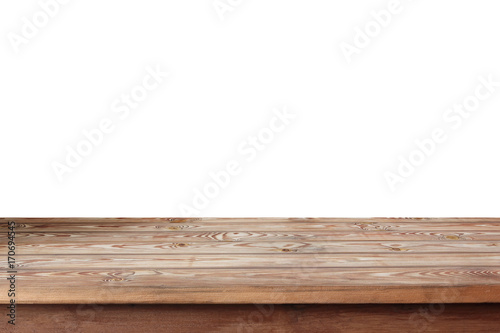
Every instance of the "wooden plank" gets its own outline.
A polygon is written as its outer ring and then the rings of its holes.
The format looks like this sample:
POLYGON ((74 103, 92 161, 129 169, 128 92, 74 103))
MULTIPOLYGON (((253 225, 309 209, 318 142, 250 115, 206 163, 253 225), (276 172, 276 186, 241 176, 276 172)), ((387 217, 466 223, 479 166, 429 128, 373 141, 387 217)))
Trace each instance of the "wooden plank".
MULTIPOLYGON (((362 253, 366 252, 377 253, 434 253, 455 252, 459 253, 478 252, 500 253, 500 242, 480 241, 451 241, 447 242, 425 241, 360 241, 356 242, 336 241, 327 242, 323 241, 310 241, 298 242, 294 241, 282 242, 219 242, 207 241, 185 242, 171 242, 155 241, 139 242, 135 240, 130 242, 119 242, 106 240, 108 241, 93 242, 89 241, 77 243, 60 241, 51 243, 37 244, 27 242, 17 249, 18 255, 37 254, 45 254, 49 255, 62 254, 106 254, 110 255, 127 254, 164 254, 168 253, 185 254, 203 254, 215 253, 219 254, 234 253, 266 253, 285 252, 319 254, 326 253, 362 253)), ((6 253, 6 245, 1 245, 0 252, 6 253)))
POLYGON ((56 242, 64 242, 73 244, 85 242, 101 243, 112 239, 118 242, 130 243, 136 241, 188 242, 205 241, 223 242, 266 241, 278 242, 289 241, 366 241, 427 241, 442 241, 446 242, 474 240, 481 241, 500 241, 500 231, 450 231, 446 232, 434 231, 411 231, 407 232, 385 231, 328 231, 296 231, 270 232, 248 231, 218 231, 208 232, 188 231, 166 232, 125 232, 121 231, 109 232, 75 232, 69 233, 65 232, 53 233, 44 232, 38 233, 17 233, 17 240, 21 246, 32 244, 48 244, 56 242))
POLYGON ((430 232, 434 231, 454 233, 456 230, 481 232, 496 231, 500 228, 500 222, 469 221, 453 222, 447 222, 443 221, 434 223, 429 222, 423 223, 405 221, 381 222, 362 221, 358 220, 351 222, 286 222, 282 221, 274 222, 270 221, 254 223, 243 222, 201 221, 186 223, 160 222, 142 222, 134 223, 128 220, 119 222, 111 221, 82 222, 72 220, 68 222, 25 222, 17 224, 17 233, 63 233, 100 231, 125 232, 157 232, 196 231, 202 232, 207 231, 219 232, 226 230, 229 225, 232 232, 244 232, 248 231, 261 232, 324 231, 346 231, 350 232, 365 231, 399 231, 403 232, 410 231, 430 232))
MULTIPOLYGON (((135 303, 246 303, 250 302, 275 303, 391 303, 395 302, 414 303, 428 302, 431 297, 439 297, 445 293, 459 293, 457 297, 448 300, 440 298, 440 302, 500 302, 500 267, 475 268, 453 267, 441 268, 419 267, 391 268, 307 268, 298 267, 287 269, 265 269, 261 268, 237 269, 159 269, 137 270, 96 270, 52 271, 48 270, 22 271, 17 274, 19 292, 16 302, 23 303, 135 303)), ((0 274, 3 289, 7 287, 6 274, 0 274)), ((8 301, 6 292, 0 295, 0 302, 4 303, 8 301)))
MULTIPOLYGON (((31 255, 19 256, 16 262, 15 269, 26 271, 49 270, 78 270, 115 269, 125 270, 130 269, 145 269, 152 266, 156 269, 187 268, 287 268, 292 269, 301 268, 314 270, 316 268, 384 267, 466 267, 486 267, 493 262, 500 264, 500 253, 442 253, 433 256, 431 262, 428 254, 413 254, 402 255, 398 253, 378 254, 367 253, 345 254, 299 254, 291 252, 259 254, 226 254, 222 256, 218 254, 202 254, 186 255, 182 254, 158 255, 119 255, 111 257, 107 255, 56 255, 52 256, 42 255, 31 255)), ((7 271, 7 266, 3 267, 7 271)))
MULTIPOLYGON (((18 295, 17 304, 196 304, 250 304, 254 303, 271 304, 373 304, 418 303, 499 303, 498 297, 500 290, 498 285, 481 284, 464 286, 460 285, 456 286, 450 283, 439 286, 400 285, 378 286, 305 286, 300 284, 285 286, 225 286, 221 283, 218 287, 191 288, 185 287, 167 287, 166 285, 125 287, 109 283, 105 286, 88 286, 84 280, 80 278, 80 284, 70 287, 61 285, 46 283, 40 285, 20 283, 20 289, 24 291, 18 295)), ((1 295, 0 301, 5 303, 5 296, 1 295)), ((110 279, 120 279, 116 277, 110 279)))
POLYGON ((167 332, 176 333, 219 332, 225 333, 272 332, 339 332, 346 333, 373 332, 377 333, 426 332, 452 332, 489 333, 498 331, 500 319, 500 304, 471 304, 361 305, 269 305, 19 305, 16 331, 3 322, 0 327, 5 332, 76 332, 85 333, 108 332, 167 332))
MULTIPOLYGON (((129 303, 318 303, 414 303, 437 299, 441 302, 500 302, 500 219, 281 219, 16 219, 17 303, 129 303), (461 296, 443 300, 441 294, 458 291, 461 296)), ((0 236, 0 250, 7 254, 7 232, 0 236)), ((0 287, 8 288, 7 273, 1 273, 0 287)), ((0 303, 9 302, 6 292, 0 295, 0 303)), ((1 227, 6 229, 8 219, 4 219, 1 227)))
POLYGON ((476 222, 481 223, 500 223, 499 218, 483 217, 457 217, 435 218, 382 217, 368 218, 363 217, 355 218, 310 218, 306 217, 302 218, 230 218, 217 218, 213 217, 193 218, 101 218, 97 217, 85 218, 78 217, 68 218, 0 218, 0 223, 3 224, 10 220, 14 220, 21 224, 34 224, 83 223, 95 224, 98 223, 179 223, 225 223, 236 224, 241 223, 246 224, 250 223, 254 224, 283 223, 312 223, 316 222, 323 223, 404 223, 415 223, 428 224, 441 223, 472 223, 476 222))
MULTIPOLYGON (((106 286, 110 283, 121 286, 151 286, 178 287, 215 287, 236 285, 245 286, 287 286, 291 285, 312 286, 348 286, 407 285, 428 286, 448 284, 459 285, 473 284, 478 286, 487 284, 500 286, 500 266, 476 267, 469 267, 453 266, 441 268, 433 267, 355 267, 351 268, 321 267, 303 267, 297 266, 286 269, 274 268, 223 268, 219 269, 211 268, 188 269, 184 268, 169 268, 125 269, 48 270, 21 270, 17 275, 24 287, 41 285, 62 284, 68 287, 77 286, 82 283, 89 286, 106 286)), ((1 277, 4 281, 8 274, 2 273, 1 277)), ((1 283, 6 286, 6 282, 1 283)))

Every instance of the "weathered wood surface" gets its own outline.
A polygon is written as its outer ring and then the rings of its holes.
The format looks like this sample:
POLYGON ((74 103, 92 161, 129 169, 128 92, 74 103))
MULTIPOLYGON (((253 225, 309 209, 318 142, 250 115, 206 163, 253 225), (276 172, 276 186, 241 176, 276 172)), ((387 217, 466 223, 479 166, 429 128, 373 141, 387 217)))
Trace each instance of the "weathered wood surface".
MULTIPOLYGON (((168 218, 92 219, 24 219, 0 219, 0 252, 7 254, 7 220, 16 221, 16 238, 17 302, 21 304, 52 303, 354 303, 423 303, 500 302, 500 219, 480 218, 412 219, 384 218, 362 219, 301 218, 285 219, 217 219, 211 218, 177 219, 168 218)), ((2 261, 1 287, 6 291, 0 294, 0 302, 7 303, 6 261, 2 261)))
POLYGON ((149 332, 188 333, 207 332, 238 333, 267 332, 292 333, 317 332, 328 333, 420 333, 443 332, 492 333, 500 331, 500 304, 431 304, 399 305, 267 305, 19 305, 16 331, 4 323, 0 323, 0 331, 4 332, 95 333, 119 332, 124 333, 149 332))

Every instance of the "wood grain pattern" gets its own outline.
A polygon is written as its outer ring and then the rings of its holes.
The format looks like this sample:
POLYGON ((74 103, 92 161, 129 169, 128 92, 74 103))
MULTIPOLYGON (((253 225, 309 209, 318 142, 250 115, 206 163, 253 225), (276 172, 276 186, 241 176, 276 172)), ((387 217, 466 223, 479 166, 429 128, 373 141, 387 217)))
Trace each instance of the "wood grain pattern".
MULTIPOLYGON (((440 253, 455 252, 460 253, 479 252, 483 253, 487 252, 498 253, 500 248, 500 242, 478 241, 474 242, 468 241, 440 242, 432 241, 393 241, 389 242, 379 241, 353 241, 349 242, 337 241, 327 242, 323 241, 285 242, 245 242, 241 241, 229 242, 198 241, 194 242, 162 242, 158 241, 140 242, 136 240, 128 242, 108 241, 75 243, 71 242, 57 242, 37 244, 26 243, 17 249, 20 255, 37 254, 47 255, 68 254, 103 254, 114 255, 139 253, 148 255, 171 254, 206 254, 213 253, 217 254, 240 253, 245 254, 274 253, 278 252, 318 254, 325 253, 403 253, 440 253)), ((6 251, 6 245, 0 248, 6 251)))
MULTIPOLYGON (((229 218, 222 219, 210 218, 118 218, 110 219, 90 218, 16 219, 0 219, 0 251, 7 253, 7 220, 16 221, 16 262, 18 295, 15 300, 21 304, 82 303, 355 303, 415 303, 435 301, 439 303, 482 302, 500 302, 500 219, 485 218, 407 219, 401 218, 343 219, 321 218, 261 218, 257 219, 229 218)), ((3 260, 0 287, 7 290, 7 265, 3 260)), ((0 303, 8 303, 7 292, 1 292, 0 303)))
POLYGON ((28 255, 20 256, 15 266, 19 270, 28 271, 51 270, 79 270, 118 269, 122 270, 133 269, 144 269, 151 267, 158 269, 201 268, 283 268, 293 269, 298 267, 315 268, 350 268, 389 267, 455 267, 459 266, 474 267, 488 267, 493 262, 500 263, 500 253, 444 253, 433 255, 419 253, 403 255, 399 253, 393 252, 383 254, 361 253, 327 254, 295 254, 286 256, 280 253, 258 254, 236 254, 230 253, 222 255, 218 254, 176 254, 142 255, 124 254, 119 256, 99 255, 57 255, 53 256, 39 255, 28 255), (88 262, 92 263, 90 268, 88 262))
POLYGON ((305 231, 274 232, 254 231, 223 231, 201 232, 197 231, 155 232, 128 232, 117 230, 112 232, 104 231, 86 232, 81 231, 50 233, 23 233, 23 238, 19 240, 21 245, 34 244, 41 244, 64 241, 71 243, 92 242, 99 243, 104 241, 115 240, 119 242, 145 241, 180 242, 213 241, 217 242, 222 241, 228 242, 243 241, 271 241, 275 242, 286 241, 307 241, 313 239, 317 241, 332 241, 351 240, 355 241, 378 240, 392 241, 397 240, 441 240, 445 241, 464 240, 493 241, 500 242, 500 231, 463 231, 459 232, 435 231, 409 231, 405 232, 389 231, 305 231))
POLYGON ((392 305, 274 305, 269 305, 77 305, 22 305, 18 307, 18 322, 15 330, 0 324, 0 331, 5 332, 68 332, 91 333, 119 332, 123 333, 152 332, 188 333, 207 332, 238 333, 261 332, 300 333, 306 332, 379 333, 463 332, 472 333, 485 333, 498 332, 500 325, 500 304, 392 305))
POLYGON ((52 232, 107 231, 124 231, 137 232, 142 231, 165 232, 182 231, 222 231, 227 229, 227 225, 231 224, 231 232, 243 232, 251 230, 263 232, 302 231, 396 231, 420 231, 424 230, 433 231, 444 231, 457 229, 463 231, 497 231, 500 226, 500 222, 489 222, 473 221, 428 223, 403 221, 397 222, 362 222, 358 220, 351 222, 308 222, 258 221, 251 225, 247 222, 216 221, 168 222, 149 222, 133 223, 129 221, 107 221, 85 222, 77 220, 72 222, 55 222, 27 221, 18 225, 18 231, 27 232, 52 232))

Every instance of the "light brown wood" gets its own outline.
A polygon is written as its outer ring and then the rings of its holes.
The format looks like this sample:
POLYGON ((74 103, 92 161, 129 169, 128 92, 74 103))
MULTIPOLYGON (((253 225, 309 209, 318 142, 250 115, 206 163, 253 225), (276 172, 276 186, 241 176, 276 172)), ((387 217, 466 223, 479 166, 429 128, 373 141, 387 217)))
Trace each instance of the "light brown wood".
MULTIPOLYGON (((443 253, 433 256, 433 260, 429 262, 429 254, 413 253, 405 255, 397 252, 385 253, 349 253, 327 254, 310 254, 287 252, 294 255, 285 256, 280 253, 224 254, 179 254, 174 253, 149 255, 139 254, 124 254, 119 256, 99 255, 67 255, 61 254, 50 256, 36 254, 19 256, 17 263, 18 268, 24 271, 61 270, 83 270, 116 269, 120 270, 135 269, 146 269, 152 267, 156 269, 203 268, 265 268, 287 268, 291 269, 305 267, 313 269, 320 268, 356 268, 379 267, 420 267, 439 268, 463 266, 472 268, 476 267, 483 268, 494 262, 500 263, 500 253, 443 253)), ((7 270, 6 264, 3 269, 7 270)))
MULTIPOLYGON (((500 302, 500 219, 482 218, 416 219, 379 218, 369 219, 302 219, 298 218, 220 219, 210 218, 182 219, 178 218, 112 219, 86 218, 31 219, 0 219, 0 230, 6 230, 8 220, 16 221, 16 273, 18 293, 15 301, 21 304, 90 303, 373 303, 463 303, 500 302)), ((3 261, 0 287, 7 290, 7 265, 3 261)), ((7 237, 4 231, 0 237, 0 251, 7 253, 7 237)), ((0 293, 0 303, 8 302, 7 292, 0 293)))
POLYGON ((238 253, 245 254, 258 254, 282 252, 287 253, 306 253, 310 254, 333 253, 449 253, 467 253, 474 252, 487 253, 498 253, 500 248, 500 242, 476 241, 445 242, 425 241, 353 241, 349 242, 339 241, 308 241, 298 242, 294 241, 282 242, 244 242, 240 241, 230 242, 218 241, 174 242, 162 242, 158 241, 140 242, 136 240, 128 242, 108 241, 75 243, 71 242, 56 242, 40 244, 25 243, 18 251, 20 255, 37 254, 49 255, 64 254, 106 254, 110 255, 141 254, 153 255, 166 254, 207 254, 211 253, 218 254, 234 254, 238 253))
POLYGON ((232 242, 237 241, 271 241, 275 242, 290 241, 307 241, 311 240, 320 241, 352 241, 383 240, 387 241, 410 240, 428 241, 439 240, 470 240, 500 242, 500 231, 463 231, 459 232, 435 231, 409 231, 405 232, 393 231, 367 231, 363 230, 349 231, 320 231, 316 229, 312 231, 289 231, 277 232, 255 231, 251 230, 247 231, 184 231, 180 230, 175 232, 171 230, 165 231, 160 230, 154 231, 138 231, 134 232, 118 230, 102 232, 108 228, 104 228, 99 231, 89 232, 74 230, 70 232, 64 231, 57 232, 23 233, 23 239, 19 240, 20 245, 33 245, 57 243, 64 240, 69 244, 93 242, 99 244, 103 242, 113 240, 120 242, 144 241, 179 242, 216 241, 232 242))

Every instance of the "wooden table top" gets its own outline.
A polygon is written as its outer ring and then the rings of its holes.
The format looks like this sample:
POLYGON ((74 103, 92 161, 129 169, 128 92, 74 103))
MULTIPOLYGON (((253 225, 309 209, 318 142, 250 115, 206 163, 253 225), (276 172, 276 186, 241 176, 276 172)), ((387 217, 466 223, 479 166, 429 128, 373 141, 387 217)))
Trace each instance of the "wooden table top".
POLYGON ((2 257, 6 258, 8 251, 8 221, 15 221, 15 266, 8 267, 6 259, 2 260, 0 303, 8 303, 8 271, 16 271, 16 304, 163 303, 434 303, 500 302, 500 219, 476 218, 409 219, 403 218, 203 218, 128 218, 106 219, 97 218, 39 219, 0 219, 2 257))

